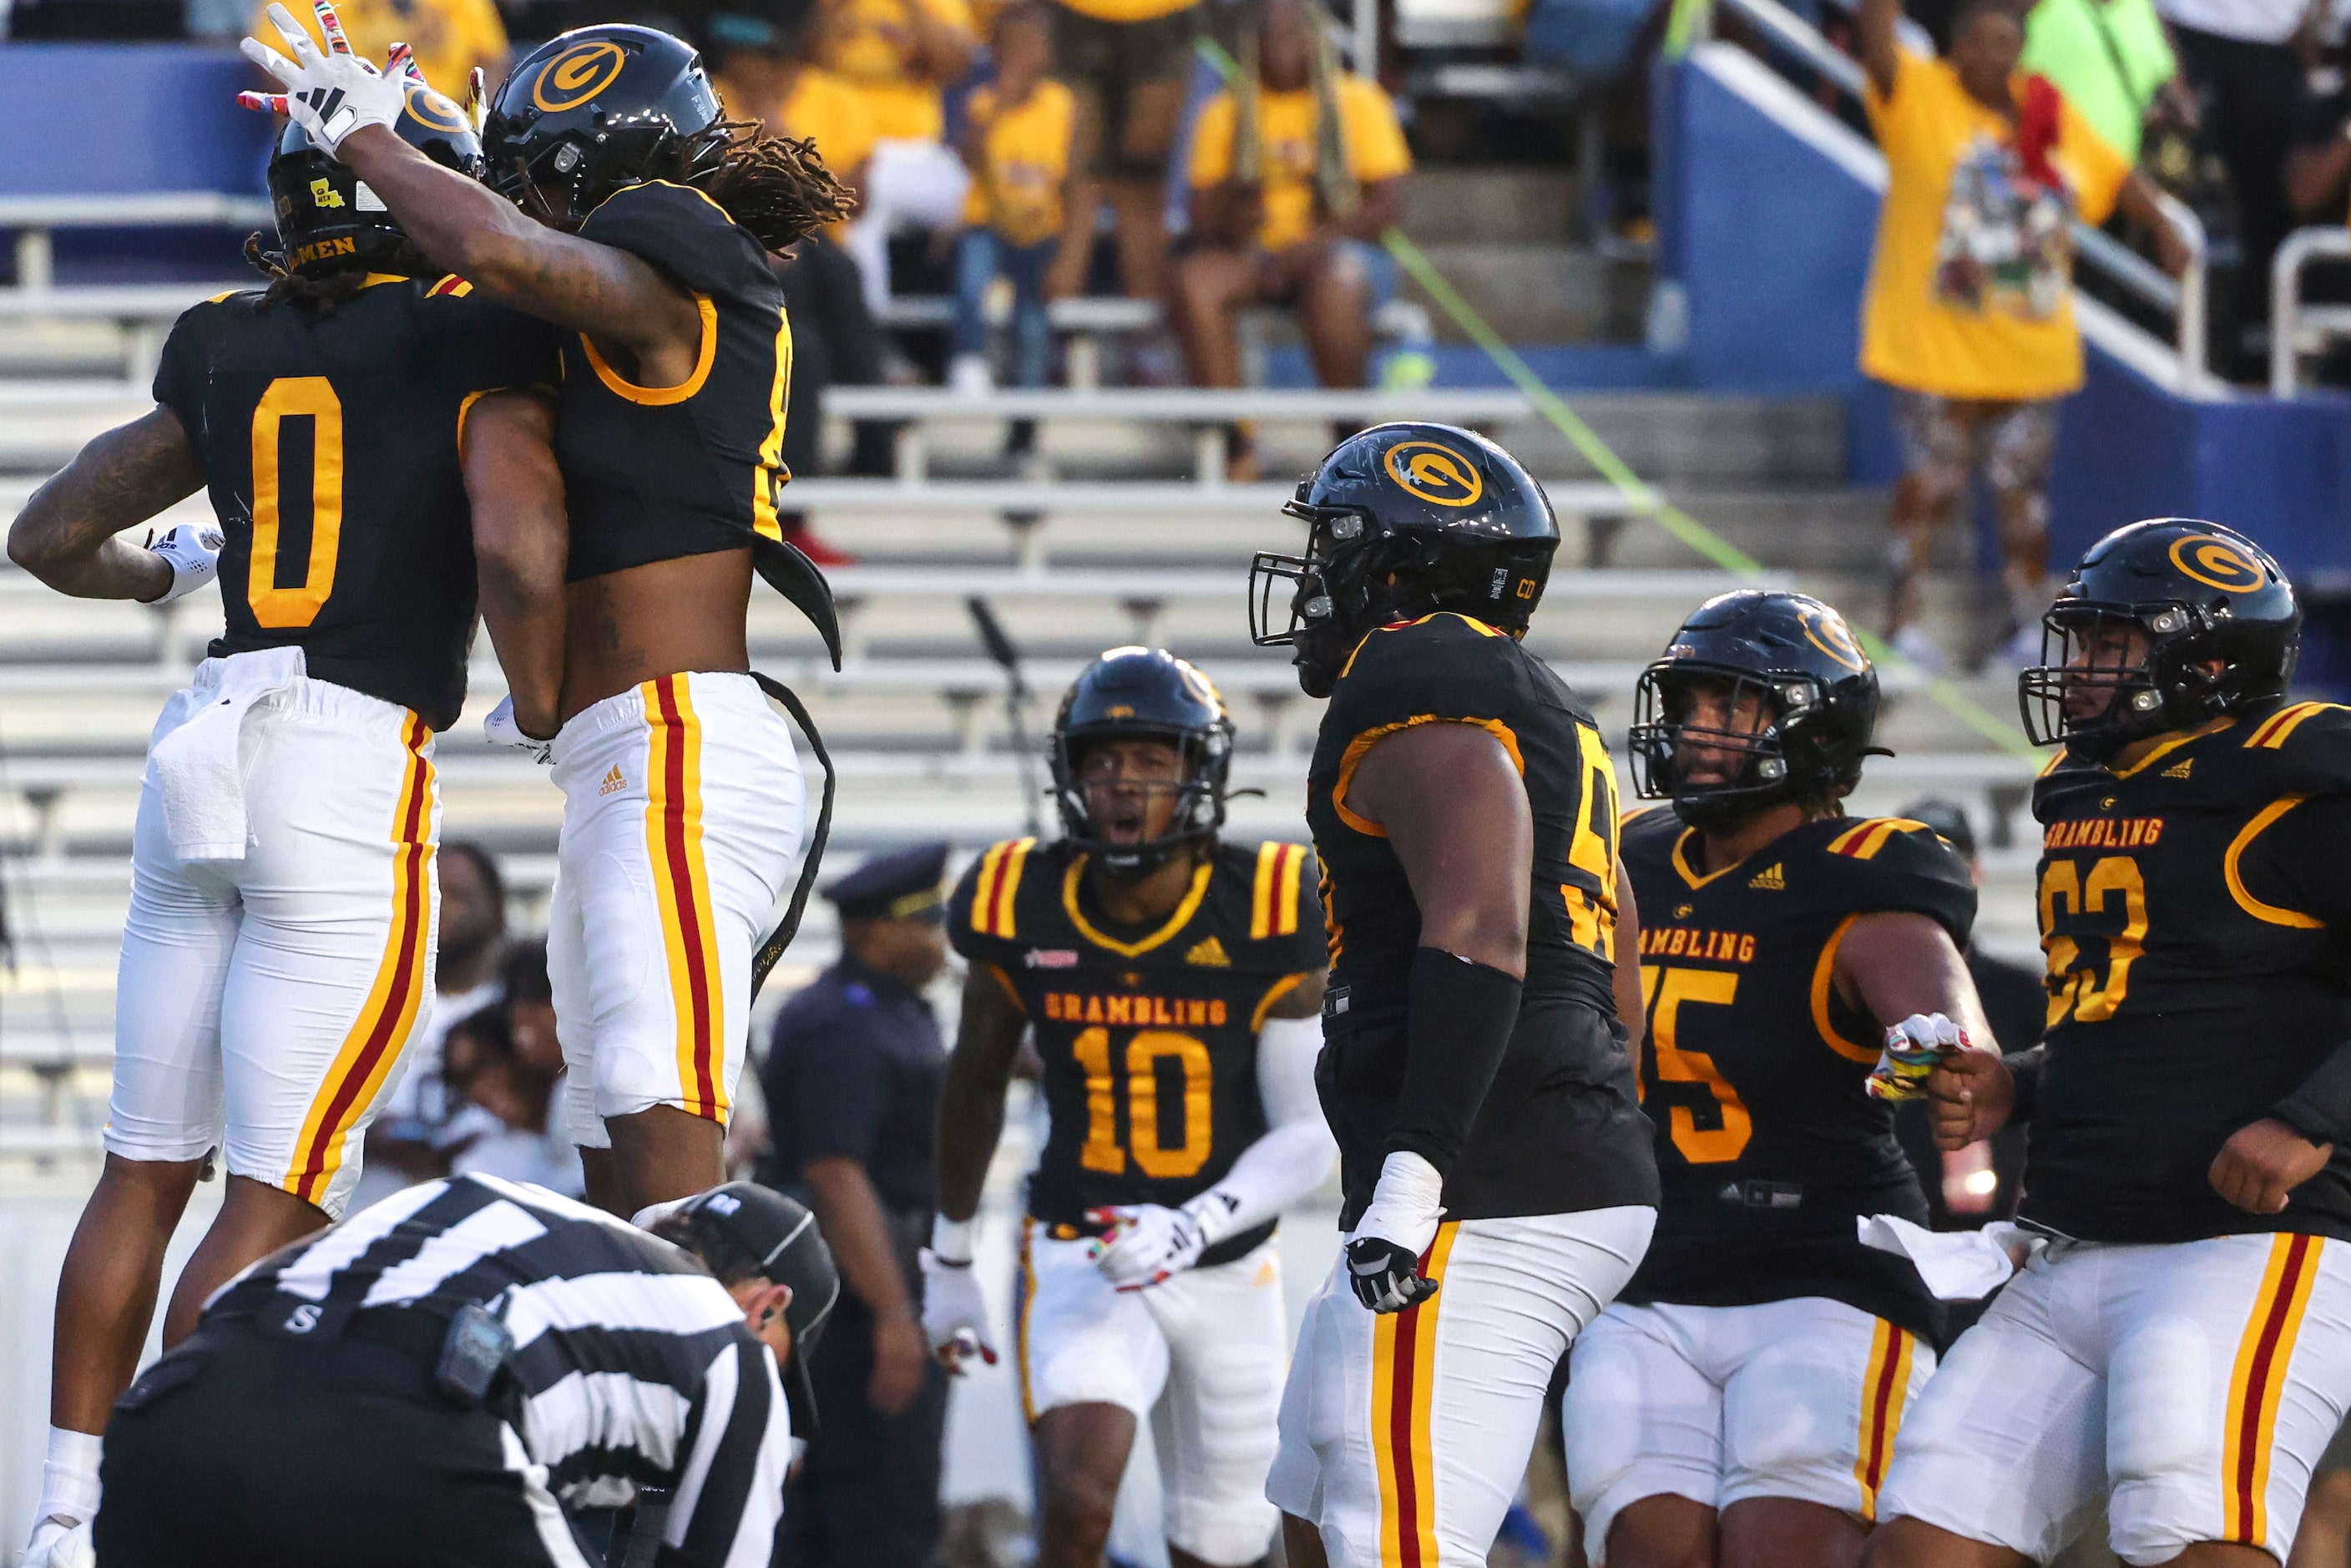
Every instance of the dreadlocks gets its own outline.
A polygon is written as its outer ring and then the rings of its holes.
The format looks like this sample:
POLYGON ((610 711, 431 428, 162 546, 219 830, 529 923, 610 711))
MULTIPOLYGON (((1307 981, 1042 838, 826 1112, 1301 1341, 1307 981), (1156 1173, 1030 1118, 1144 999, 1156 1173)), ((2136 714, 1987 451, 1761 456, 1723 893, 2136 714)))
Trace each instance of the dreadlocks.
POLYGON ((856 197, 826 166, 812 140, 767 135, 760 121, 720 120, 711 131, 725 137, 716 170, 694 182, 771 252, 778 254, 827 225, 850 217, 857 208, 856 197))
MULTIPOLYGON (((287 267, 284 255, 266 249, 259 233, 249 234, 243 251, 245 260, 270 280, 261 303, 262 309, 286 304, 323 318, 358 295, 364 284, 369 270, 348 268, 317 277, 304 277, 287 267)), ((404 240, 376 270, 427 278, 439 274, 413 243, 404 240)))

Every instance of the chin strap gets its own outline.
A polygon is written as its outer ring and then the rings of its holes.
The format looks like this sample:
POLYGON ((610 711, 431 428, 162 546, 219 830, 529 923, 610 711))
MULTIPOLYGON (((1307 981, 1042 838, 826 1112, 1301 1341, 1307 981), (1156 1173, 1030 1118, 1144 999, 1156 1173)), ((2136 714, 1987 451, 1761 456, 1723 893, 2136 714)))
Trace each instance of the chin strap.
POLYGON ((751 675, 766 695, 785 708, 795 722, 823 769, 824 782, 820 810, 800 872, 783 918, 757 950, 753 961, 751 997, 755 1000, 762 986, 797 934, 827 846, 834 803, 837 775, 820 735, 801 701, 784 685, 755 671, 751 675))

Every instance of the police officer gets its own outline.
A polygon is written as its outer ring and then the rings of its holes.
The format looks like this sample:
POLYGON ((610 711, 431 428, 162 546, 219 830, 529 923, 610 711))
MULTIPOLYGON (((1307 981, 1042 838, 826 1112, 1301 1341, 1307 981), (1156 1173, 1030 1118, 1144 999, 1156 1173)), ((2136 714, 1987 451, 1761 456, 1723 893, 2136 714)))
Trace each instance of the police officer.
POLYGON ((949 846, 934 842, 876 859, 823 889, 841 920, 842 957, 783 1008, 762 1076, 775 1143, 763 1179, 807 1199, 839 1261, 845 1286, 837 1323, 810 1364, 825 1420, 812 1440, 779 1541, 779 1563, 793 1568, 923 1568, 939 1532, 938 1490, 947 1384, 922 1333, 916 1256, 936 1202, 933 1134, 946 1057, 938 1026, 921 992, 945 966, 943 875, 949 846))

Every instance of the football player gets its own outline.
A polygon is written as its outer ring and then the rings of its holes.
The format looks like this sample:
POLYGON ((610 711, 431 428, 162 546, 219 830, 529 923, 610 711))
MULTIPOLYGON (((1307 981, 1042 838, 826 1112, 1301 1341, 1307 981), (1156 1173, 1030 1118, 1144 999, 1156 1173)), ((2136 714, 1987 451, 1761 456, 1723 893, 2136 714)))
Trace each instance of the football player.
MULTIPOLYGON (((745 617, 754 567, 816 620, 838 664, 838 630, 822 577, 781 538, 776 514, 792 338, 768 257, 846 212, 850 201, 809 145, 726 119, 699 57, 684 41, 643 26, 601 25, 562 35, 519 61, 491 100, 483 137, 496 192, 420 158, 383 129, 401 99, 397 84, 343 50, 330 5, 316 6, 331 47, 323 53, 278 5, 269 8, 293 59, 249 38, 245 51, 289 89, 272 99, 356 168, 423 248, 481 293, 563 328, 563 377, 553 444, 569 517, 566 653, 558 730, 506 725, 515 741, 552 736, 551 762, 566 799, 549 956, 569 1074, 569 1118, 595 1202, 626 1215, 716 1186, 756 980, 781 946, 761 938, 801 840, 803 789, 788 726, 749 671, 745 617)), ((817 857, 810 856, 792 908, 799 909, 817 857)))
POLYGON ((1334 448, 1285 509, 1311 528, 1304 557, 1259 556, 1253 568, 1252 631, 1260 644, 1290 643, 1306 693, 1330 697, 1310 772, 1308 802, 1334 955, 1317 1083, 1343 1158, 1344 1253, 1310 1305, 1281 1407, 1280 1452, 1270 1481, 1292 1563, 1482 1565, 1530 1457, 1552 1373, 1572 1340, 1633 1275, 1654 1225, 1658 1183, 1621 1021, 1639 1018, 1637 918, 1618 864, 1614 768, 1591 716, 1521 639, 1547 579, 1559 532, 1543 492, 1513 457, 1479 435, 1445 425, 1375 426, 1334 448), (1287 625, 1270 627, 1273 594, 1294 584, 1287 625))
POLYGON ((2027 734, 2064 747, 2033 789, 2043 839, 2037 896, 2050 994, 2046 1043, 2012 1059, 1959 1052, 1929 1082, 1945 1146, 1987 1135, 2012 1114, 2030 1124, 2020 1221, 2047 1241, 1955 1346, 1902 1427, 1866 1561, 1886 1565, 1991 1565, 2049 1560, 2105 1509, 2111 1548, 2127 1563, 2254 1568, 2289 1559, 2310 1473, 2351 1404, 2351 988, 2341 951, 2351 920, 2351 710, 2285 699, 2302 619, 2294 591, 2273 559, 2243 536, 2210 523, 2169 517, 2127 525, 2091 547, 2045 618, 2043 663, 2019 679, 2027 734))
MULTIPOLYGON (((298 127, 287 128, 267 169, 284 255, 247 250, 273 278, 266 288, 224 294, 184 313, 163 349, 149 414, 97 438, 31 498, 8 537, 12 559, 74 596, 165 602, 219 580, 226 626, 155 725, 138 812, 117 995, 115 1065, 103 1171, 69 1249, 57 1291, 49 1465, 32 1563, 96 1508, 99 1435, 134 1371, 158 1293, 165 1246, 214 1149, 228 1173, 221 1213, 182 1272, 166 1317, 166 1343, 184 1337, 211 1291, 249 1262, 340 1216, 359 1176, 364 1134, 433 1004, 438 827, 433 736, 459 716, 477 597, 521 707, 552 714, 559 674, 563 513, 553 475, 528 456, 549 418, 539 394, 559 378, 552 338, 540 324, 445 286, 363 183, 298 127), (183 524, 146 549, 114 536, 204 486, 218 528, 183 524)), ((456 105, 420 88, 405 95, 394 130, 402 145, 461 180, 482 154, 456 105)))
POLYGON ((1050 744, 1061 839, 997 843, 964 875, 950 903, 949 936, 969 963, 960 1030, 943 1092, 939 1155, 941 1212, 924 1258, 925 1328, 951 1368, 971 1353, 996 1357, 984 1303, 972 1274, 972 1220, 1001 1127, 1007 1082, 1025 1030, 1041 1056, 1050 1134, 1028 1189, 1014 1347, 1042 1481, 1039 1561, 1045 1568, 1099 1565, 1137 1422, 1154 1421, 1170 1557, 1177 1568, 1255 1563, 1268 1552, 1277 1519, 1264 1494, 1288 1338, 1274 1227, 1278 1213, 1327 1179, 1334 1151, 1311 1088, 1326 959, 1311 859, 1301 844, 1221 842, 1233 727, 1218 694, 1194 666, 1159 649, 1113 649, 1083 672, 1063 702, 1050 744))
POLYGON ((1571 1483, 1592 1560, 1616 1568, 1681 1568, 1709 1563, 1847 1565, 1858 1559, 1905 1406, 1931 1374, 1945 1316, 1907 1259, 1862 1245, 1855 1219, 1887 1213, 1925 1227, 1930 1210, 1896 1135, 1892 1106, 1867 1091, 1889 1027, 1931 1049, 1945 1038, 1991 1043, 1963 956, 1977 898, 1968 868, 1929 827, 1902 819, 1847 819, 1839 803, 1859 780, 1878 707, 1878 676, 1835 609, 1801 594, 1743 590, 1700 605, 1640 677, 1630 747, 1639 794, 1672 804, 1632 816, 1623 829, 1623 860, 1644 914, 1641 978, 1647 1027, 1640 1077, 1665 1193, 1656 1235, 1635 1279, 1575 1343, 1563 1414, 1571 1483))

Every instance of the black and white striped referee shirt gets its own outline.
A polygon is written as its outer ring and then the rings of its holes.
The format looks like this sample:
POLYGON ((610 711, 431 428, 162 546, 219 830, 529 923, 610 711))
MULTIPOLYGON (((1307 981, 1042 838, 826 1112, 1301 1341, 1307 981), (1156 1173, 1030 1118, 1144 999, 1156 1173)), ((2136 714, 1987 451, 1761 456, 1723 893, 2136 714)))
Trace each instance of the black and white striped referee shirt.
POLYGON ((581 1508, 627 1504, 642 1484, 670 1488, 665 1562, 715 1568, 764 1568, 769 1560, 790 1453, 789 1418, 772 1351, 751 1333, 730 1294, 689 1254, 618 1218, 536 1186, 474 1175, 412 1186, 350 1218, 298 1249, 274 1255, 224 1288, 207 1305, 206 1319, 272 1315, 283 1333, 340 1333, 356 1312, 423 1312, 444 1321, 468 1301, 499 1309, 517 1343, 509 1364, 523 1395, 518 1436, 527 1483, 581 1508))

